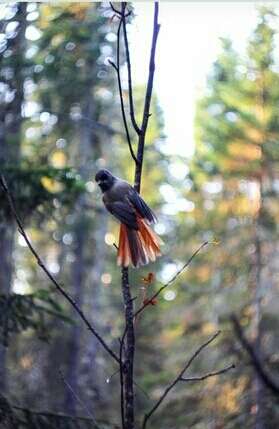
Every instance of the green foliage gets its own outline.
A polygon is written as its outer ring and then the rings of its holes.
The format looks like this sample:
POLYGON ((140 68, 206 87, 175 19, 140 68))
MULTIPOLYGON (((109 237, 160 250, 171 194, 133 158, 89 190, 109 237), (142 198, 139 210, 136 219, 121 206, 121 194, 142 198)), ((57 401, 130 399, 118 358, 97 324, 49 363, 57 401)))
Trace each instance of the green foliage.
POLYGON ((88 3, 71 5, 73 7, 58 6, 54 8, 48 5, 42 5, 40 9, 41 15, 37 24, 42 34, 36 45, 38 52, 35 58, 33 78, 38 88, 35 99, 43 107, 43 111, 53 114, 57 117, 57 125, 64 139, 68 137, 72 139, 68 132, 73 133, 77 126, 87 126, 92 122, 92 129, 102 114, 102 122, 109 123, 102 113, 105 106, 110 112, 112 95, 110 91, 112 72, 104 63, 106 56, 112 51, 111 47, 114 43, 108 42, 107 35, 115 25, 109 26, 100 6, 93 3, 88 3), (89 106, 88 95, 94 100, 93 112, 89 106))
POLYGON ((1 310, 0 323, 0 342, 6 347, 8 346, 12 336, 15 334, 19 334, 28 329, 32 329, 38 338, 45 341, 49 340, 51 335, 48 324, 49 320, 48 316, 52 316, 66 322, 72 323, 71 319, 66 314, 58 302, 51 295, 51 293, 45 290, 39 290, 34 293, 22 295, 13 293, 9 295, 3 294, 0 295, 0 306, 1 310))
MULTIPOLYGON (((20 211, 20 216, 24 219, 29 218, 39 210, 46 218, 53 210, 55 201, 59 201, 60 205, 66 208, 74 203, 79 194, 85 191, 85 186, 79 175, 71 168, 57 169, 49 166, 45 167, 35 168, 31 166, 11 167, 6 166, 2 171, 7 181, 11 193, 20 211)), ((9 204, 6 195, 2 189, 0 195, 1 216, 4 218, 10 218, 10 213, 9 204)))

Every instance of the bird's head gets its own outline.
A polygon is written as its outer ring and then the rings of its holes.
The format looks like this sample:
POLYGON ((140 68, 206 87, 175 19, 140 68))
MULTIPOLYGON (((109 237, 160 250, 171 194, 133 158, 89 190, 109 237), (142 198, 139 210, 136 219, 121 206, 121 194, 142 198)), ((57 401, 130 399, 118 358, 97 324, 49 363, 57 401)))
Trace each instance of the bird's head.
POLYGON ((109 171, 105 169, 102 169, 98 171, 95 177, 95 180, 101 189, 102 192, 106 192, 107 191, 113 186, 115 179, 115 178, 109 171))

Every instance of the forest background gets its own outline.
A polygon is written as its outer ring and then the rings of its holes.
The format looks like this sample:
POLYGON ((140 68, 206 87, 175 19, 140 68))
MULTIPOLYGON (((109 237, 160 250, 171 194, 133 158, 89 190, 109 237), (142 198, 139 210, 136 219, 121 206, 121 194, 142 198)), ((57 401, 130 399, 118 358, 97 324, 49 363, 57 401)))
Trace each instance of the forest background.
MULTIPOLYGON (((231 315, 236 314, 245 333, 275 380, 278 375, 278 283, 279 103, 278 19, 273 8, 260 7, 244 53, 238 53, 228 38, 222 37, 218 56, 206 72, 207 81, 195 100, 194 146, 182 136, 170 142, 158 93, 153 97, 144 166, 142 195, 157 214, 159 221, 155 228, 164 241, 163 256, 157 263, 132 273, 132 280, 139 305, 143 298, 144 278, 152 271, 157 278, 147 289, 155 291, 161 281, 167 281, 204 241, 211 243, 192 261, 189 267, 137 321, 136 400, 139 414, 146 410, 183 365, 186 357, 219 328, 222 332, 217 343, 196 361, 191 376, 207 372, 233 362, 236 369, 222 376, 209 378, 202 383, 179 384, 159 410, 152 422, 153 428, 273 428, 279 418, 278 404, 256 373, 234 332, 231 315)), ((132 181, 133 171, 122 125, 115 73, 107 60, 116 56, 116 22, 108 4, 80 3, 53 5, 30 3, 1 4, 0 43, 0 164, 27 231, 51 273, 56 276, 106 339, 116 348, 123 328, 119 270, 115 266, 115 247, 118 227, 105 212, 93 178, 99 167, 107 167, 123 178, 132 181)), ((0 251, 1 317, 0 383, 2 392, 21 419, 33 419, 35 427, 51 427, 49 421, 61 412, 60 424, 69 427, 70 416, 91 416, 110 427, 119 422, 119 404, 118 379, 114 366, 91 335, 77 319, 73 311, 56 293, 36 264, 12 220, 6 198, 3 191, 0 195, 0 251), (47 411, 54 414, 36 414, 29 411, 47 411)), ((137 118, 141 116, 143 86, 134 87, 137 118)), ((138 69, 133 52, 137 49, 135 37, 131 46, 133 68, 138 69)), ((187 58, 187 40, 181 41, 181 54, 187 58)), ((186 128, 189 120, 187 108, 184 113, 186 128)), ((175 92, 171 109, 177 109, 175 92)), ((182 103, 178 115, 184 115, 182 103)), ((170 56, 175 72, 175 59, 170 56)), ((132 15, 130 33, 134 24, 132 15)))

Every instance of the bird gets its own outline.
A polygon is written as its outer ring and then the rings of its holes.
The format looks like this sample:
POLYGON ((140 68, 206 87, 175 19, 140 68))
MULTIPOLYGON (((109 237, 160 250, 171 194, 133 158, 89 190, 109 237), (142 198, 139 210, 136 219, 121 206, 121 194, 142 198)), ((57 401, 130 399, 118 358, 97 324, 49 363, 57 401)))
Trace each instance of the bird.
POLYGON ((127 181, 115 176, 108 169, 101 169, 95 174, 95 179, 103 194, 103 202, 106 208, 120 223, 119 243, 117 257, 117 265, 125 267, 132 266, 136 268, 147 264, 151 261, 155 261, 157 257, 161 256, 160 246, 162 241, 151 228, 149 225, 157 221, 156 216, 139 194, 127 181))

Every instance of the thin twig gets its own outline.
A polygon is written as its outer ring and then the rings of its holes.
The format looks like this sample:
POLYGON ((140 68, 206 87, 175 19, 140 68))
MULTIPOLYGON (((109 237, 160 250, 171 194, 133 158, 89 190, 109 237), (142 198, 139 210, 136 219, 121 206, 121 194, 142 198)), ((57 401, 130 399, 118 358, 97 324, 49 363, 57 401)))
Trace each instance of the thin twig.
MULTIPOLYGON (((164 285, 149 299, 147 303, 142 305, 134 314, 134 319, 136 319, 139 314, 146 308, 153 299, 156 299, 159 294, 175 281, 180 274, 187 268, 194 258, 202 249, 204 247, 208 244, 207 240, 206 242, 202 243, 199 247, 182 267, 182 268, 178 270, 174 276, 164 285)), ((126 324, 121 340, 122 348, 124 343, 124 342, 127 332, 127 326, 126 324)))
POLYGON ((130 56, 129 45, 128 41, 126 23, 125 14, 125 10, 127 3, 123 1, 122 5, 122 9, 123 25, 123 31, 126 57, 128 76, 128 84, 129 92, 128 90, 129 97, 130 115, 132 124, 137 134, 139 135, 141 134, 141 130, 137 124, 135 117, 134 107, 133 92, 132 80, 131 65, 130 56))
POLYGON ((206 348, 209 344, 213 342, 220 333, 222 331, 217 331, 216 333, 200 346, 199 347, 190 358, 182 369, 177 376, 170 384, 165 390, 164 392, 155 404, 151 409, 145 416, 143 422, 142 429, 145 429, 148 421, 150 418, 155 412, 160 405, 164 400, 168 394, 174 387, 182 378, 184 373, 185 373, 192 363, 194 361, 204 348, 206 348))
POLYGON ((138 162, 134 152, 133 149, 132 145, 128 126, 126 116, 124 102, 122 87, 120 71, 120 39, 121 27, 125 18, 120 18, 118 29, 117 32, 117 58, 116 65, 113 61, 109 60, 109 62, 114 69, 115 69, 117 76, 119 94, 121 107, 122 117, 125 130, 126 134, 127 141, 131 156, 137 165, 137 161, 138 162))
POLYGON ((65 377, 61 369, 60 368, 59 373, 61 379, 64 384, 71 393, 75 399, 87 413, 90 418, 91 418, 97 429, 101 429, 100 428, 95 418, 86 405, 74 390, 72 387, 68 382, 65 377))
POLYGON ((135 319, 152 301, 152 300, 156 299, 159 295, 176 280, 181 273, 187 268, 195 257, 205 246, 209 244, 209 242, 207 241, 202 243, 182 267, 182 268, 178 270, 172 278, 165 284, 152 296, 148 299, 145 304, 144 304, 135 312, 134 317, 135 319))
POLYGON ((220 370, 213 372, 208 373, 202 376, 192 377, 184 378, 186 377, 182 377, 181 376, 180 381, 187 382, 191 382, 202 381, 210 377, 216 376, 225 373, 230 370, 235 368, 235 364, 232 364, 220 370))
MULTIPOLYGON (((122 17, 123 16, 122 12, 118 10, 114 7, 112 2, 109 2, 110 6, 110 7, 115 14, 119 17, 122 17)), ((125 18, 129 17, 132 13, 132 11, 128 11, 124 16, 125 18)))
POLYGON ((236 316, 232 314, 231 318, 234 328, 236 334, 242 346, 246 351, 250 357, 253 366, 256 372, 260 377, 265 385, 277 396, 279 396, 279 384, 274 381, 272 376, 268 374, 254 348, 247 339, 236 316))
POLYGON ((149 71, 145 99, 143 112, 142 123, 140 128, 141 132, 139 136, 138 143, 137 157, 138 162, 136 166, 134 185, 136 191, 140 193, 142 171, 145 140, 145 137, 148 125, 148 121, 150 116, 150 106, 153 88, 153 84, 155 69, 155 57, 157 42, 160 26, 158 23, 159 3, 155 2, 154 8, 153 31, 151 46, 149 65, 149 71))
POLYGON ((90 323, 84 314, 75 301, 63 288, 56 280, 46 267, 39 255, 34 248, 25 231, 23 225, 19 216, 16 210, 14 201, 9 189, 6 181, 3 175, 0 175, 0 181, 1 185, 6 195, 12 212, 18 227, 19 232, 23 237, 29 249, 35 258, 38 264, 56 288, 63 296, 72 306, 78 314, 85 324, 90 332, 94 335, 103 347, 118 364, 119 362, 119 358, 107 344, 105 341, 90 323))
POLYGON ((113 377, 119 373, 119 369, 118 369, 112 373, 106 380, 106 384, 107 382, 109 384, 113 377))

